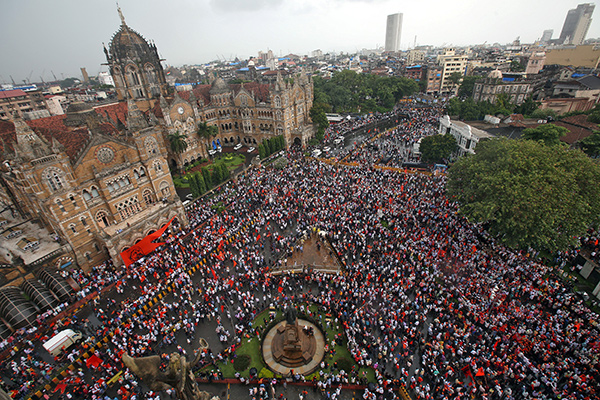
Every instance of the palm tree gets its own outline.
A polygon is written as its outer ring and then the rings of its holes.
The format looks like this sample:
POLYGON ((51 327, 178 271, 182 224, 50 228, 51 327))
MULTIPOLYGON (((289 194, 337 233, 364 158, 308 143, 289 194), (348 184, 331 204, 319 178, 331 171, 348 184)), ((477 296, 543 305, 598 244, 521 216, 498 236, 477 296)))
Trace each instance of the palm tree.
POLYGON ((197 134, 198 132, 199 137, 205 139, 209 139, 212 137, 216 136, 218 133, 218 129, 217 127, 213 125, 209 126, 206 122, 203 122, 199 124, 197 134))
POLYGON ((184 153, 187 149, 188 145, 187 140, 186 142, 187 135, 178 133, 180 131, 175 131, 177 132, 168 135, 167 138, 170 144, 171 151, 176 154, 180 154, 184 153))

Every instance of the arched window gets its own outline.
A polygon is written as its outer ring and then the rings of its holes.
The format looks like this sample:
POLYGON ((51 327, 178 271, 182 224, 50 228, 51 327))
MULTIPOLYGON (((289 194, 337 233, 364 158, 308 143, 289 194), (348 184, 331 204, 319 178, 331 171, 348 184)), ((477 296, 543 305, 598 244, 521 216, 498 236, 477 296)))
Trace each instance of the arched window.
POLYGON ((102 228, 106 227, 110 225, 108 219, 107 213, 104 211, 99 211, 96 215, 96 220, 99 226, 102 228))
POLYGON ((140 176, 137 170, 134 170, 133 173, 134 177, 136 180, 139 179, 140 176))
POLYGON ((76 234, 77 233, 76 226, 76 225, 72 223, 73 224, 71 224, 68 226, 69 228, 72 232, 72 233, 76 234))
POLYGON ((56 168, 48 168, 44 173, 44 177, 48 185, 52 191, 56 191, 60 190, 64 188, 64 182, 62 177, 63 173, 60 169, 56 168))
POLYGON ((143 197, 146 204, 147 205, 149 206, 150 205, 154 202, 153 199, 152 191, 148 189, 145 189, 143 193, 143 197))
POLYGON ((69 194, 69 196, 68 196, 74 207, 77 207, 77 203, 73 194, 69 194))
POLYGON ((166 197, 170 196, 170 189, 168 183, 165 181, 164 181, 160 183, 160 187, 161 193, 164 197, 166 197))
POLYGON ((145 177, 146 175, 145 169, 142 166, 139 171, 139 176, 141 177, 145 177))
POLYGON ((83 190, 82 195, 85 201, 88 201, 92 199, 92 197, 88 191, 87 190, 83 190))
POLYGON ((94 186, 92 186, 91 191, 91 196, 94 198, 99 196, 99 194, 98 189, 94 186))
POLYGON ((158 173, 158 172, 162 172, 162 165, 160 161, 156 160, 155 162, 154 160, 153 166, 154 170, 158 173))
POLYGON ((91 256, 90 252, 86 252, 84 255, 87 261, 91 261, 91 256))
POLYGON ((281 107, 281 100, 279 96, 276 96, 274 100, 275 106, 276 107, 281 107))
POLYGON ((63 213, 66 212, 66 211, 63 205, 61 200, 57 198, 56 203, 57 204, 59 208, 63 213))
POLYGON ((80 220, 82 224, 84 227, 87 226, 87 222, 85 217, 81 217, 80 220))

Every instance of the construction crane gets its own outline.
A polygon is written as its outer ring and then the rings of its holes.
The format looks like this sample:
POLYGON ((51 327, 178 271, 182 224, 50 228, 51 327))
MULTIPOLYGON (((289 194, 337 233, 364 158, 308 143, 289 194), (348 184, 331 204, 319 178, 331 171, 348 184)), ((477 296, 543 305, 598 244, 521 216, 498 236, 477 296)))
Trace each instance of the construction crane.
POLYGON ((52 75, 53 75, 55 83, 57 81, 58 81, 57 77, 56 76, 52 70, 51 71, 52 75))

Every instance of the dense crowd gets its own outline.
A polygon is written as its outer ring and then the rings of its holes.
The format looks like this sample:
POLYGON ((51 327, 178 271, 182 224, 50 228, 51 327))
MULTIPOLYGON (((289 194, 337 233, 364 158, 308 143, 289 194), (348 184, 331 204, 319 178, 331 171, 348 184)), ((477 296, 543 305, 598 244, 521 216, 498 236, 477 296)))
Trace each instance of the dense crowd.
MULTIPOLYGON (((48 364, 36 352, 34 345, 66 326, 73 326, 93 338, 110 337, 108 345, 95 352, 103 366, 86 365, 75 369, 61 382, 71 389, 47 394, 58 398, 105 399, 110 378, 123 368, 120 358, 125 352, 136 357, 162 353, 166 360, 169 348, 188 355, 194 348, 197 328, 210 324, 219 343, 204 352, 200 367, 229 358, 243 338, 261 334, 252 324, 254 317, 266 307, 281 308, 294 302, 318 304, 335 316, 334 322, 342 327, 349 350, 357 365, 373 367, 376 381, 362 393, 364 399, 397 398, 397 385, 404 384, 416 399, 592 399, 600 397, 598 362, 599 347, 598 318, 565 283, 563 276, 527 253, 510 250, 496 243, 479 225, 473 225, 457 214, 457 206, 445 197, 445 177, 400 173, 372 167, 385 154, 410 149, 421 137, 432 134, 441 111, 437 108, 403 108, 373 118, 399 118, 395 128, 371 133, 379 147, 375 154, 370 146, 353 146, 344 154, 356 167, 325 164, 305 158, 300 150, 287 152, 288 164, 284 169, 257 168, 220 188, 213 197, 197 202, 189 211, 189 227, 171 226, 165 246, 124 270, 107 264, 95 268, 89 275, 74 272, 74 277, 86 288, 80 297, 112 285, 119 294, 130 294, 122 302, 103 295, 91 302, 98 324, 71 316, 42 334, 31 330, 19 350, 0 366, 0 371, 8 390, 15 390, 15 398, 24 398, 84 352, 86 347, 77 347, 48 364), (334 277, 314 270, 300 275, 271 275, 273 268, 285 266, 288 257, 299 249, 297 238, 315 230, 326 232, 346 271, 334 277), (176 294, 133 319, 129 317, 172 283, 176 294), (208 261, 193 276, 188 269, 206 257, 208 261)), ((360 382, 356 373, 331 369, 322 372, 313 385, 324 396, 337 399, 344 384, 360 382)), ((117 399, 158 399, 161 394, 145 391, 137 378, 126 370, 118 386, 117 399)), ((342 135, 373 121, 332 127, 329 134, 342 135)), ((250 398, 266 398, 272 394, 270 387, 250 386, 250 398)), ((220 378, 218 371, 201 376, 211 380, 220 378)))

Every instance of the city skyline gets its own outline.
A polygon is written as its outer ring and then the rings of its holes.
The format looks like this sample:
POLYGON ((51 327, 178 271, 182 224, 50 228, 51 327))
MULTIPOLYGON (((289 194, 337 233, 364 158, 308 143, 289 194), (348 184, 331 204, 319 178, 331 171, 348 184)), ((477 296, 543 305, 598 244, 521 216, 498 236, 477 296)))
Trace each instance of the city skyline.
MULTIPOLYGON (((531 43, 540 38, 544 30, 553 28, 555 36, 561 29, 568 11, 582 4, 581 0, 526 1, 506 0, 499 9, 496 2, 468 0, 449 2, 433 0, 399 6, 396 2, 388 0, 361 0, 320 2, 315 0, 296 2, 289 0, 207 0, 201 1, 179 0, 168 2, 157 0, 121 0, 120 5, 128 25, 148 39, 155 42, 161 55, 168 65, 201 64, 218 59, 244 59, 270 49, 278 56, 290 53, 309 54, 313 50, 353 52, 384 46, 386 16, 400 11, 404 14, 400 49, 405 50, 416 45, 459 46, 493 43, 508 44, 519 36, 522 43, 531 43)), ((2 3, 0 23, 4 39, 0 45, 3 61, 0 66, 0 83, 10 83, 12 77, 17 84, 28 78, 32 81, 53 80, 52 71, 59 77, 81 77, 80 67, 85 67, 91 77, 107 69, 101 43, 108 44, 120 25, 115 2, 102 2, 91 5, 72 0, 57 2, 8 0, 2 3)), ((600 24, 593 17, 587 38, 600 37, 600 24)))

